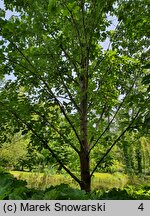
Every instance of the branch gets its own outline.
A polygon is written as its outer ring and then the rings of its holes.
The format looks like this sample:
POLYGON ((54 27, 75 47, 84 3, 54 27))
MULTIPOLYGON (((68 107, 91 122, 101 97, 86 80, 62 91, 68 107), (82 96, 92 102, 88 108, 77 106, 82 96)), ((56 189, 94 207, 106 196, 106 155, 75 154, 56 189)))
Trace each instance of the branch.
POLYGON ((72 23, 74 26, 76 30, 78 37, 79 43, 81 50, 82 55, 83 54, 82 45, 81 38, 82 38, 79 31, 78 26, 72 12, 68 7, 66 3, 64 3, 64 4, 71 16, 72 22, 72 23))
POLYGON ((18 47, 14 42, 10 41, 12 44, 16 49, 23 57, 29 64, 33 69, 35 69, 33 64, 31 62, 24 54, 18 47))
POLYGON ((100 164, 108 154, 115 145, 122 137, 127 131, 129 128, 130 130, 130 128, 138 116, 140 112, 140 110, 139 110, 131 122, 128 126, 120 135, 114 142, 110 147, 99 161, 93 170, 90 175, 91 178, 92 176, 100 164))
MULTIPOLYGON (((62 42, 59 46, 63 52, 64 52, 65 56, 74 67, 75 71, 77 72, 78 71, 76 63, 79 63, 77 61, 73 61, 73 60, 69 54, 65 49, 63 46, 62 42)), ((47 30, 55 41, 56 41, 56 39, 52 33, 51 35, 51 33, 48 28, 47 30)), ((54 60, 55 61, 56 61, 58 60, 53 58, 55 57, 50 53, 49 53, 54 60)), ((79 83, 72 78, 73 81, 77 84, 79 83)), ((46 28, 47 28, 45 23, 43 23, 45 27, 46 28)), ((70 21, 69 18, 68 20, 70 21)))
POLYGON ((83 0, 81 0, 81 4, 82 14, 82 22, 84 31, 84 35, 86 43, 86 46, 88 46, 87 43, 88 45, 87 40, 87 35, 85 23, 85 19, 84 8, 85 1, 83 0))
MULTIPOLYGON (((101 116, 100 117, 96 124, 96 128, 97 130, 102 119, 105 112, 106 104, 105 104, 102 110, 101 116)), ((94 135, 93 135, 90 140, 90 147, 94 139, 94 135)), ((91 151, 91 150, 90 149, 90 151, 91 151)))
MULTIPOLYGON (((64 169, 74 180, 80 184, 81 184, 80 178, 79 180, 64 164, 59 158, 52 148, 48 145, 48 141, 44 140, 42 136, 41 138, 33 128, 31 124, 26 122, 20 118, 14 110, 10 109, 10 106, 8 109, 10 113, 14 116, 17 121, 19 121, 25 125, 28 129, 29 130, 37 137, 39 141, 43 143, 44 148, 49 150, 49 151, 56 160, 64 169)), ((0 103, 3 104, 4 108, 5 107, 3 103, 1 101, 0 103)))
MULTIPOLYGON (((69 60, 70 64, 71 62, 74 67, 77 73, 78 73, 78 69, 76 63, 79 63, 77 62, 78 61, 74 62, 68 53, 64 48, 61 42, 60 47, 63 52, 64 52, 65 56, 68 60, 69 60)), ((54 39, 56 40, 55 37, 54 39)))
POLYGON ((60 77, 62 81, 62 83, 65 89, 68 94, 69 97, 71 101, 79 112, 81 112, 80 107, 78 106, 76 102, 73 98, 69 90, 68 89, 67 85, 65 83, 62 75, 60 71, 59 75, 60 73, 60 77))
MULTIPOLYGON (((98 25, 99 21, 100 17, 101 19, 102 13, 104 8, 102 6, 101 9, 98 13, 99 15, 96 20, 94 16, 94 21, 95 21, 91 27, 92 31, 91 29, 91 34, 89 40, 89 50, 91 46, 91 45, 94 32, 98 25)), ((96 9, 97 11, 98 5, 97 7, 97 3, 98 2, 94 1, 92 7, 91 12, 92 10, 91 14, 97 14, 96 9)), ((98 61, 93 70, 95 70, 98 65, 99 67, 99 63, 98 61)), ((100 63, 104 60, 105 56, 104 57, 103 56, 101 60, 100 63)), ((110 44, 109 45, 107 49, 108 52, 110 45, 110 44)))
POLYGON ((10 58, 5 57, 4 60, 10 61, 10 62, 19 66, 31 72, 32 73, 33 73, 30 69, 16 61, 10 58))
POLYGON ((33 111, 41 117, 42 117, 45 122, 46 120, 46 124, 47 122, 51 128, 52 127, 54 131, 55 131, 59 134, 62 139, 63 137, 63 140, 69 144, 75 151, 76 152, 77 152, 79 156, 79 151, 74 145, 69 142, 69 140, 67 140, 67 139, 63 133, 62 133, 51 123, 49 121, 44 114, 39 113, 41 112, 35 111, 33 108, 33 111))
POLYGON ((49 146, 47 141, 43 140, 32 128, 31 125, 26 124, 26 125, 32 132, 39 140, 39 141, 43 143, 44 148, 49 150, 52 155, 56 160, 64 169, 74 180, 80 184, 81 181, 69 170, 59 158, 57 155, 58 154, 55 154, 54 150, 52 150, 50 146, 49 146))
POLYGON ((66 113, 63 106, 60 104, 60 102, 54 94, 52 91, 53 96, 61 111, 68 122, 75 134, 80 144, 82 145, 82 143, 76 129, 75 128, 73 124, 66 113))
MULTIPOLYGON (((80 144, 81 146, 82 144, 82 143, 76 129, 75 128, 73 124, 69 118, 63 107, 60 102, 57 98, 53 92, 49 87, 48 83, 44 80, 42 76, 41 76, 37 73, 31 70, 29 71, 32 72, 32 75, 33 73, 35 77, 43 82, 46 87, 48 91, 48 95, 49 93, 50 97, 53 97, 60 108, 61 111, 64 116, 74 132, 80 144)), ((13 44, 20 54, 22 55, 27 62, 31 65, 34 70, 36 70, 36 69, 33 65, 24 54, 16 45, 14 45, 14 42, 13 44)))
MULTIPOLYGON (((93 70, 97 70, 95 69, 102 63, 106 56, 110 48, 112 41, 110 41, 108 45, 107 49, 103 56, 100 60, 100 62, 97 62, 97 63, 94 68, 93 70)), ((118 30, 116 29, 118 28, 121 21, 119 21, 114 31, 118 30)), ((115 37, 117 33, 116 31, 116 34, 113 35, 113 38, 115 38, 115 37)))
POLYGON ((90 147, 89 154, 91 151, 99 141, 101 138, 110 127, 110 126, 114 120, 116 116, 120 110, 126 99, 130 93, 133 88, 134 85, 137 78, 138 77, 136 77, 133 83, 132 84, 132 85, 126 95, 123 100, 118 107, 113 117, 105 129, 102 133, 98 138, 91 148, 90 147))

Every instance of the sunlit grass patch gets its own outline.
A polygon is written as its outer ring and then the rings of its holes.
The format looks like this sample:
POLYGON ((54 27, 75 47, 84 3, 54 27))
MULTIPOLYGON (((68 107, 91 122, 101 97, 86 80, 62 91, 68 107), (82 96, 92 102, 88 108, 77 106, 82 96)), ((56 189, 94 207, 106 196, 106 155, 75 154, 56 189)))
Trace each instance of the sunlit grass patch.
POLYGON ((95 189, 108 189, 116 187, 116 188, 120 188, 124 187, 127 183, 128 182, 128 178, 127 175, 117 173, 113 174, 107 173, 95 173, 92 179, 92 188, 95 189))
POLYGON ((37 188, 44 189, 51 186, 52 185, 58 185, 62 183, 68 184, 71 185, 73 184, 73 182, 71 178, 65 175, 61 174, 51 174, 35 172, 28 172, 14 171, 10 171, 10 173, 14 175, 17 179, 26 180, 27 182, 28 187, 33 188, 31 187, 37 188))
MULTIPOLYGON (((69 184, 69 185, 74 187, 78 187, 76 183, 68 175, 60 174, 52 174, 42 173, 36 172, 38 173, 32 172, 28 172, 14 171, 9 172, 19 179, 26 180, 28 184, 28 187, 32 187, 37 188, 44 189, 52 185, 58 185, 62 183, 69 184)), ((92 178, 92 189, 107 189, 115 187, 119 188, 120 187, 124 187, 128 180, 127 176, 122 174, 118 174, 102 173, 95 173, 93 177, 92 178)))
MULTIPOLYGON (((17 179, 24 180, 26 180, 29 188, 36 188, 44 190, 45 189, 53 185, 53 186, 57 185, 62 184, 62 183, 67 184, 74 188, 78 188, 79 190, 79 186, 70 176, 63 174, 52 174, 48 173, 32 172, 13 171, 9 172, 14 175, 17 179)), ((94 175, 92 178, 92 190, 99 190, 101 189, 105 190, 113 188, 123 188, 127 186, 128 185, 141 185, 145 184, 149 182, 150 184, 150 179, 144 180, 141 179, 136 176, 129 177, 129 176, 122 173, 116 173, 112 174, 108 173, 94 173, 94 175)))

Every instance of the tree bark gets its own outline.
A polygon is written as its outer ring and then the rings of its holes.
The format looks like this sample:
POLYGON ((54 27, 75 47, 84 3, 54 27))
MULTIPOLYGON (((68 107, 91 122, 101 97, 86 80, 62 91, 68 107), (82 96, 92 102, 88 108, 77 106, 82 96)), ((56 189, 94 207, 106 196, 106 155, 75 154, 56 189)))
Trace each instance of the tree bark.
POLYGON ((87 97, 88 81, 88 75, 85 69, 84 73, 83 70, 80 76, 80 138, 81 142, 80 151, 80 163, 81 181, 81 185, 80 183, 81 190, 85 190, 86 192, 90 192, 91 190, 91 186, 90 167, 90 161, 89 152, 88 133, 88 126, 87 111, 88 101, 87 97))
POLYGON ((80 186, 81 190, 85 190, 86 192, 90 192, 91 190, 91 184, 90 169, 90 164, 89 166, 90 162, 89 164, 90 160, 88 154, 86 154, 85 150, 82 149, 80 155, 80 163, 81 177, 81 181, 80 186))

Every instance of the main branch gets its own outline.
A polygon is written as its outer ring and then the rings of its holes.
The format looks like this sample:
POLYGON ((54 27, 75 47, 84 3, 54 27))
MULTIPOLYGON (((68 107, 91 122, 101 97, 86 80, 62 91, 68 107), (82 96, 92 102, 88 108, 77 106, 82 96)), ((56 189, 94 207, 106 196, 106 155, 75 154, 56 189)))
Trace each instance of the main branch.
POLYGON ((123 136, 130 128, 138 116, 140 112, 140 110, 139 110, 133 119, 127 127, 120 135, 114 142, 110 147, 99 161, 91 173, 90 177, 92 177, 94 173, 100 164, 105 158, 116 144, 123 136))

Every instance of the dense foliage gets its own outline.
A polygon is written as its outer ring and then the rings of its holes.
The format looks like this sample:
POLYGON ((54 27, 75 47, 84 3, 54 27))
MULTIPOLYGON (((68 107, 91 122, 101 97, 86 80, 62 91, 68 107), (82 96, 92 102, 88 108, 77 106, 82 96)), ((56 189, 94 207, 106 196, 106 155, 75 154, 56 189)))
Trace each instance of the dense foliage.
MULTIPOLYGON (((137 140, 144 136, 148 136, 150 124, 149 71, 149 24, 148 20, 150 12, 149 0, 94 0, 62 0, 58 1, 54 0, 35 1, 29 0, 16 1, 4 0, 5 9, 0 11, 0 34, 1 38, 0 47, 0 76, 3 81, 0 90, 0 133, 1 145, 7 141, 18 132, 29 135, 30 150, 48 155, 47 160, 52 160, 50 156, 79 184, 81 189, 90 192, 91 188, 91 179, 95 171, 112 163, 114 154, 109 155, 116 145, 122 149, 128 169, 142 172, 148 156, 140 152, 141 144, 137 140), (16 11, 17 15, 6 19, 5 14, 7 10, 16 11), (137 162, 128 161, 127 154, 133 149, 132 158, 137 162), (127 139, 128 136, 135 137, 135 146, 131 146, 133 139, 127 139), (75 166, 80 174, 74 174, 75 166), (4 79, 10 74, 11 80, 4 79), (145 156, 144 163, 141 158, 145 156), (108 47, 103 46, 108 42, 108 47)), ((41 160, 43 164, 46 162, 41 160)))
MULTIPOLYGON (((102 172, 107 172, 112 173, 119 172, 128 174, 146 175, 150 174, 149 166, 150 168, 150 163, 149 159, 150 155, 150 142, 149 136, 141 136, 137 133, 126 133, 126 135, 103 161, 103 162, 97 169, 97 171, 102 172)), ((62 168, 53 158, 48 151, 44 149, 39 152, 37 148, 32 146, 30 142, 29 136, 18 134, 12 137, 10 143, 4 143, 0 150, 0 166, 8 170, 33 171, 48 173, 64 173, 62 168)), ((66 145, 65 150, 61 156, 63 162, 76 173, 79 172, 78 163, 70 152, 70 158, 66 158, 70 150, 66 145)), ((91 167, 94 167, 97 162, 104 152, 107 144, 106 140, 100 150, 97 146, 94 151, 92 156, 91 167)), ((56 148, 56 142, 54 142, 53 145, 58 152, 60 152, 59 148, 56 148)))

